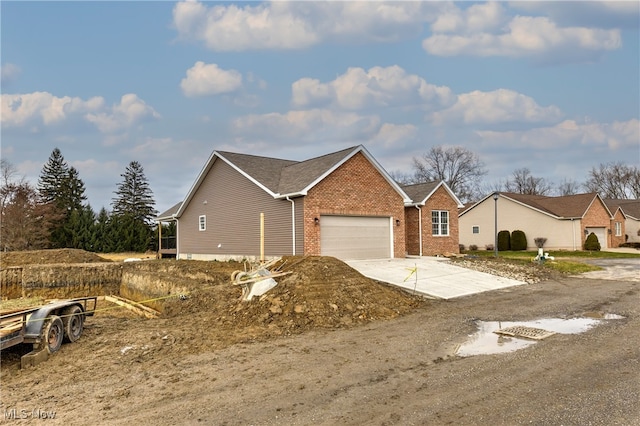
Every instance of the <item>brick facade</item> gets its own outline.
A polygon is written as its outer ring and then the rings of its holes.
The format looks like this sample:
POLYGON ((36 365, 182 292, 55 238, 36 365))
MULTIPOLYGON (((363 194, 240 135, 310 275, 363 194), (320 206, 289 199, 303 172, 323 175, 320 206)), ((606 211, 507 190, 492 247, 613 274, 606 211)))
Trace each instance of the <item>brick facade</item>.
MULTIPOLYGON (((440 186, 429 198, 421 208, 422 224, 422 255, 426 256, 430 256, 447 253, 459 253, 459 236, 458 205, 443 186, 440 186), (449 236, 436 236, 432 235, 432 212, 433 210, 448 211, 449 221, 449 236)), ((418 218, 418 210, 414 207, 406 209, 406 220, 408 228, 407 233, 407 245, 409 249, 409 254, 419 254, 419 238, 418 231, 419 227, 418 218)))
MULTIPOLYGON (((608 211, 603 203, 596 196, 596 198, 585 214, 582 220, 582 229, 581 236, 582 242, 581 246, 584 247, 584 243, 586 239, 584 232, 585 228, 594 227, 606 227, 605 232, 607 240, 606 247, 612 247, 611 240, 611 234, 609 234, 611 222, 611 218, 608 211)), ((602 247, 606 246, 600 242, 602 247)))
MULTIPOLYGON (((395 223, 396 218, 404 222, 404 202, 402 197, 369 161, 362 153, 357 153, 311 189, 305 197, 304 202, 304 255, 320 255, 320 226, 315 224, 314 218, 320 218, 322 214, 341 215, 378 216, 392 217, 395 223)), ((394 257, 405 257, 405 226, 393 226, 394 257)))
POLYGON ((618 247, 626 242, 625 239, 626 230, 625 227, 625 219, 620 209, 616 209, 613 220, 611 220, 610 228, 612 231, 610 238, 611 243, 609 247, 614 247, 612 248, 618 247), (620 223, 621 235, 617 236, 615 223, 620 223))

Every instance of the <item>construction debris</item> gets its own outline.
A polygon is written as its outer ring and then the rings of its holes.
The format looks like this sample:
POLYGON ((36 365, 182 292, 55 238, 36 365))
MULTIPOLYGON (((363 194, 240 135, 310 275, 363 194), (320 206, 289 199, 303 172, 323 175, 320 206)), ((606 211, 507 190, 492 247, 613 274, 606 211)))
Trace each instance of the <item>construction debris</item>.
POLYGON ((249 301, 256 296, 261 296, 276 286, 277 282, 273 278, 290 274, 292 272, 280 272, 278 267, 270 271, 270 269, 280 262, 282 258, 277 258, 265 263, 257 266, 249 271, 234 271, 231 276, 232 285, 242 285, 242 292, 241 301, 249 301))

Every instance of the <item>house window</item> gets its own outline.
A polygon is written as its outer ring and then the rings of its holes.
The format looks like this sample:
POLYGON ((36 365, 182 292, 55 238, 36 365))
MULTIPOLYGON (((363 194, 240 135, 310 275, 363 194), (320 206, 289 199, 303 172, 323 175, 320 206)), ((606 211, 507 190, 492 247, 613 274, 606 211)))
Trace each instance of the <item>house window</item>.
POLYGON ((437 236, 449 236, 449 212, 445 211, 433 210, 432 213, 432 235, 437 236))
POLYGON ((479 234, 479 226, 473 226, 472 229, 472 233, 475 234, 479 234))
POLYGON ((622 229, 621 222, 615 222, 615 235, 618 236, 622 236, 622 229))
POLYGON ((206 215, 200 215, 199 218, 199 231, 205 231, 206 229, 206 215))

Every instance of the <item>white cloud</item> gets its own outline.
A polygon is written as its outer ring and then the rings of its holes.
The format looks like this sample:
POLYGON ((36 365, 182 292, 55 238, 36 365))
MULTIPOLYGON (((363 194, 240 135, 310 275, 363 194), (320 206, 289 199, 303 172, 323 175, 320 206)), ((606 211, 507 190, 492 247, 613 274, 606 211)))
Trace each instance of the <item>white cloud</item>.
POLYGON ((199 1, 178 2, 173 11, 173 23, 181 39, 203 41, 209 49, 220 51, 233 51, 263 49, 296 49, 305 48, 328 40, 336 42, 394 41, 418 34, 425 22, 433 18, 433 11, 442 9, 445 5, 438 2, 371 2, 367 1, 345 2, 330 2, 276 1, 257 5, 247 4, 241 7, 234 5, 217 5, 208 7, 199 1))
POLYGON ((412 124, 401 124, 385 123, 376 115, 364 115, 348 112, 338 112, 325 109, 314 109, 301 111, 290 111, 284 114, 272 113, 261 115, 250 115, 238 118, 232 124, 232 132, 236 137, 236 141, 242 145, 257 147, 277 141, 278 147, 290 146, 296 149, 303 145, 325 146, 325 150, 330 150, 326 146, 337 146, 341 144, 354 144, 365 143, 369 146, 376 146, 389 147, 415 140, 419 129, 412 124))
POLYGON ((12 63, 5 63, 0 66, 0 82, 3 86, 11 84, 17 77, 20 74, 21 70, 18 66, 12 63))
POLYGON ((304 78, 292 83, 292 103, 297 106, 321 106, 332 105, 343 109, 354 110, 376 107, 415 106, 435 106, 440 107, 449 105, 456 99, 448 87, 429 84, 422 78, 416 75, 407 74, 403 68, 396 65, 388 67, 374 67, 366 71, 361 68, 349 68, 346 73, 327 83, 322 83, 316 79, 304 78))
POLYGON ((534 58, 538 61, 552 61, 565 62, 594 60, 604 52, 621 48, 621 35, 619 29, 605 29, 576 26, 561 27, 548 17, 516 16, 506 23, 502 6, 492 3, 480 5, 474 5, 465 10, 452 10, 434 22, 431 36, 423 40, 423 48, 430 54, 441 56, 453 56, 458 55, 524 57, 534 58))
POLYGON ((640 122, 637 118, 626 121, 616 121, 612 123, 580 122, 573 120, 566 120, 553 126, 532 129, 521 131, 509 131, 505 132, 489 131, 478 131, 477 134, 486 142, 490 144, 507 146, 511 147, 515 144, 537 149, 551 149, 566 148, 570 146, 579 147, 580 150, 587 150, 597 147, 603 147, 613 151, 627 148, 636 149, 636 156, 638 143, 640 139, 640 122))
POLYGON ((11 127, 42 124, 49 125, 59 123, 75 115, 79 115, 88 112, 100 110, 104 104, 104 99, 101 97, 94 97, 85 101, 77 97, 57 97, 47 92, 35 92, 27 94, 3 94, 1 97, 1 121, 3 126, 11 127))
POLYGON ((433 114, 432 117, 434 124, 454 123, 477 124, 526 123, 555 122, 562 118, 562 113, 558 107, 554 106, 543 107, 537 104, 532 98, 514 91, 505 89, 499 89, 489 92, 476 91, 459 95, 456 103, 451 107, 433 114))
POLYGON ((224 70, 219 68, 217 64, 206 64, 201 61, 197 61, 193 67, 187 70, 187 76, 181 82, 180 86, 184 94, 188 97, 209 96, 233 92, 242 87, 242 76, 237 70, 224 70))
POLYGON ((126 94, 121 97, 120 103, 113 105, 107 112, 91 113, 85 115, 85 119, 95 125, 102 133, 112 133, 129 128, 149 119, 157 119, 161 117, 152 107, 147 104, 135 94, 126 94))

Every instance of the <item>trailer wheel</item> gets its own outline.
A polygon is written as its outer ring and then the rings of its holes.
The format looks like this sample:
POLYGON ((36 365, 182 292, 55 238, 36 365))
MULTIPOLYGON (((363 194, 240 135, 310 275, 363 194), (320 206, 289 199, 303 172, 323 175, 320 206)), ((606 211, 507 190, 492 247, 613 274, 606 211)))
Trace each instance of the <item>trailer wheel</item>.
POLYGON ((67 308, 63 311, 62 319, 64 328, 64 333, 65 341, 74 342, 78 340, 82 334, 83 330, 84 315, 81 307, 77 305, 74 305, 67 308))
POLYGON ((43 335, 43 344, 47 350, 51 354, 57 352, 62 344, 64 334, 64 330, 63 323, 60 317, 52 315, 49 320, 45 328, 43 335))

